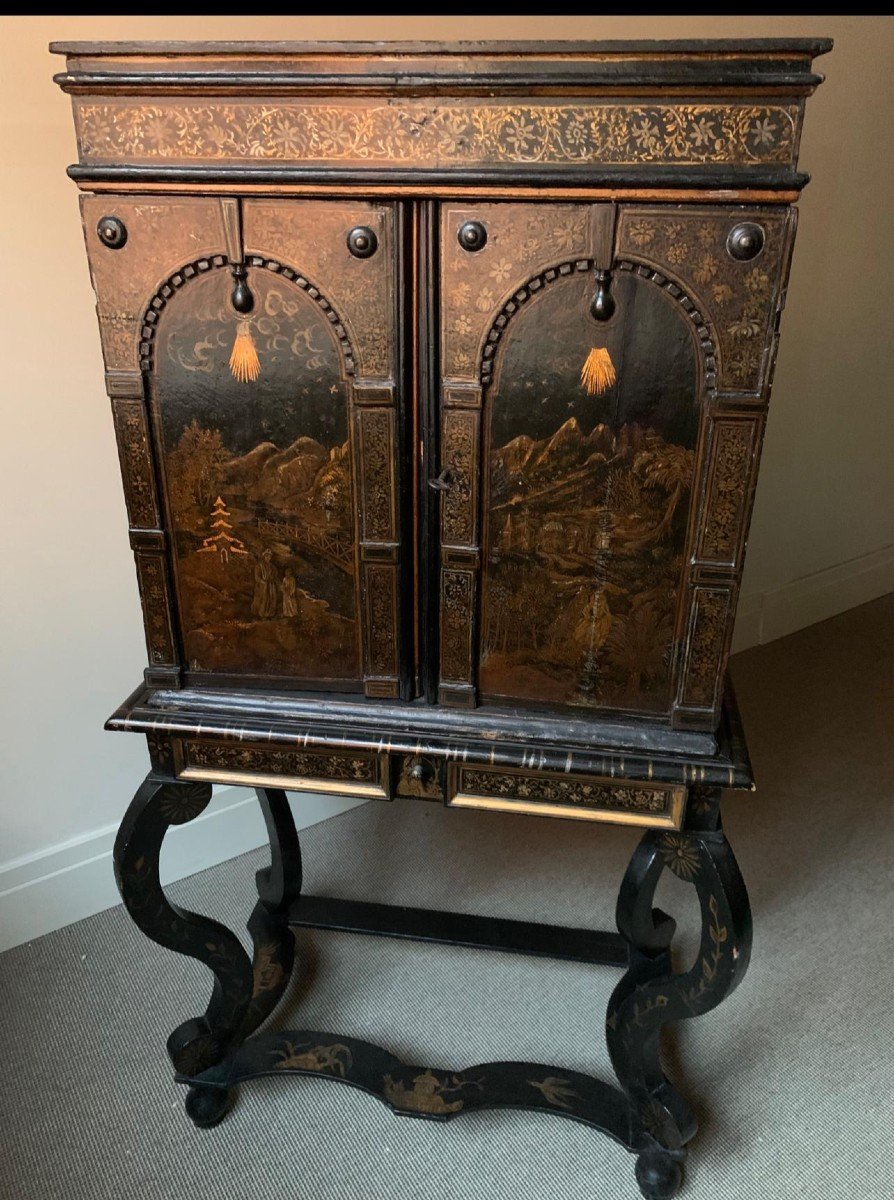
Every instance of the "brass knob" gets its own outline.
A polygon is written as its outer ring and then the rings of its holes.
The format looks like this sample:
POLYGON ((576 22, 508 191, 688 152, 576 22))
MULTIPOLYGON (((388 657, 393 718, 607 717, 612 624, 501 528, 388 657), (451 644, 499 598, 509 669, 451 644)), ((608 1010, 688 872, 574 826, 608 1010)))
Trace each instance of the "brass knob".
POLYGON ((378 239, 376 234, 371 228, 364 226, 358 226, 351 230, 347 237, 347 245, 350 252, 355 258, 366 259, 374 255, 378 247, 378 239))
POLYGON ((727 250, 731 257, 739 261, 748 261, 756 257, 761 251, 765 243, 765 233, 761 226, 752 222, 742 222, 732 229, 727 240, 727 250))
POLYGON ((457 235, 460 246, 468 252, 473 253, 479 251, 487 244, 487 231, 484 225, 477 221, 468 221, 461 226, 457 235))
POLYGON ((118 218, 111 216, 104 216, 97 224, 97 234, 103 244, 109 248, 117 250, 123 247, 127 241, 128 233, 124 223, 118 218))

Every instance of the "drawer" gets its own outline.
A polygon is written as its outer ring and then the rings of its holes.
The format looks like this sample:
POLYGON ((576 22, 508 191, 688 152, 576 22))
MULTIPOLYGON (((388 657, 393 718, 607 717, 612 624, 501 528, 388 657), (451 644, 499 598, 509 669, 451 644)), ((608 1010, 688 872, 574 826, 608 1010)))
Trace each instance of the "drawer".
POLYGON ((174 742, 175 770, 177 778, 247 786, 278 787, 298 791, 327 792, 343 795, 381 799, 389 798, 387 756, 373 751, 359 750, 332 752, 246 742, 231 742, 202 739, 181 739, 174 742))
POLYGON ((450 806, 653 827, 679 829, 682 825, 687 789, 682 785, 540 771, 534 774, 510 769, 451 763, 448 769, 448 802, 450 806))

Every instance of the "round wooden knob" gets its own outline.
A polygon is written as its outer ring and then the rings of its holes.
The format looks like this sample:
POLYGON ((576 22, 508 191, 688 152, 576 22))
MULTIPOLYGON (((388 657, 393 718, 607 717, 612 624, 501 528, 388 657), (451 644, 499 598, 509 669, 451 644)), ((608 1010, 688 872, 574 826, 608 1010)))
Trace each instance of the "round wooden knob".
POLYGON ((414 782, 421 784, 426 784, 434 778, 435 773, 432 764, 426 760, 421 758, 417 758, 412 763, 409 769, 408 774, 409 778, 414 782))

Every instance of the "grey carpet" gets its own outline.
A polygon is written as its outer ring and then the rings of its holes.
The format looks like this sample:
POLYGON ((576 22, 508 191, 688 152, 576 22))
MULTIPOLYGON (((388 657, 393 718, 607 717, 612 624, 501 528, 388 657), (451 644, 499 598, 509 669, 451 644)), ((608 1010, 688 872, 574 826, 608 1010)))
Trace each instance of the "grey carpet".
MULTIPOLYGON (((752 967, 740 989, 717 1011, 676 1029, 669 1055, 702 1119, 683 1194, 688 1200, 794 1197, 888 1200, 892 1193, 891 875, 894 756, 894 596, 738 657, 734 670, 761 790, 754 796, 729 796, 725 822, 750 888, 756 929, 752 967)), ((419 1200, 614 1200, 637 1196, 630 1157, 606 1138, 567 1121, 523 1113, 473 1113, 445 1126, 398 1119, 370 1097, 322 1080, 259 1081, 244 1087, 236 1110, 214 1131, 196 1132, 182 1113, 182 1092, 171 1080, 162 1044, 171 1027, 203 1008, 209 988, 204 970, 145 941, 119 907, 9 952, 0 958, 0 1193, 3 1200, 165 1200, 263 1197, 267 1200, 419 1200)), ((299 936, 304 973, 279 1020, 368 1037, 416 1060, 453 1068, 503 1056, 608 1073, 601 1018, 616 974, 610 969, 316 932, 299 936)), ((364 806, 303 834, 310 891, 610 927, 617 884, 636 836, 627 830, 401 803, 364 806)), ((251 907, 253 874, 264 855, 252 853, 173 887, 175 898, 240 928, 251 907)), ((689 890, 671 877, 658 901, 688 924, 694 912, 689 890)))

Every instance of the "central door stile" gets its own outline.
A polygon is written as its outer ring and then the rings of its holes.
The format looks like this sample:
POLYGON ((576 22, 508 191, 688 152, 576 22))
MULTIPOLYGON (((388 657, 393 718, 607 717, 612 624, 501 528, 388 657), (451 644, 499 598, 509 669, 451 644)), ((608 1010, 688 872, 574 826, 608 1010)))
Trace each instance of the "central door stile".
POLYGON ((414 215, 412 203, 395 202, 394 322, 396 343, 397 402, 398 528, 401 549, 398 572, 399 666, 399 697, 407 702, 419 694, 419 549, 418 504, 419 465, 417 449, 419 424, 418 390, 416 385, 417 335, 415 316, 418 287, 414 243, 414 215))
POLYGON ((417 503, 418 519, 417 539, 418 573, 417 635, 420 691, 427 703, 434 704, 439 700, 440 564, 439 492, 429 485, 437 474, 440 457, 439 415, 440 411, 440 317, 439 204, 435 201, 421 201, 413 204, 414 295, 413 302, 415 334, 414 391, 416 422, 417 503))
MULTIPOLYGON (((439 361, 437 383, 438 413, 436 424, 440 439, 437 472, 430 483, 440 503, 439 638, 439 669, 438 702, 445 706, 469 708, 476 706, 477 620, 480 565, 478 497, 479 488, 482 388, 477 378, 476 363, 470 359, 463 370, 454 376, 444 355, 444 370, 439 361)), ((449 212, 442 221, 439 211, 437 260, 442 271, 453 261, 457 235, 463 252, 473 253, 479 246, 463 243, 461 231, 454 231, 449 212)), ((442 349, 457 330, 447 329, 439 312, 438 343, 442 349)), ((464 286, 460 281, 450 277, 443 286, 464 286)), ((461 313, 457 322, 466 320, 461 313)))

